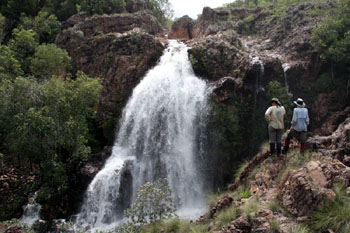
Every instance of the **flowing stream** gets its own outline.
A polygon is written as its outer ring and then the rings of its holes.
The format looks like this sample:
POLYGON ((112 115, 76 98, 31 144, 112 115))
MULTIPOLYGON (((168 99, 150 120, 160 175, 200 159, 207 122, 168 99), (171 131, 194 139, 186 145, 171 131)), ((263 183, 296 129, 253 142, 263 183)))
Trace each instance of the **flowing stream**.
POLYGON ((120 129, 117 135, 111 156, 106 162, 104 167, 95 177, 87 189, 81 210, 77 217, 76 224, 81 227, 89 226, 93 229, 106 229, 121 223, 123 210, 135 199, 135 191, 146 182, 153 182, 161 178, 168 178, 172 192, 180 217, 198 217, 206 207, 205 192, 205 184, 202 170, 206 161, 206 156, 201 146, 205 137, 206 122, 209 110, 207 99, 211 91, 206 83, 194 75, 187 53, 188 47, 178 41, 169 41, 169 46, 164 53, 157 66, 150 70, 135 89, 124 110, 120 124, 120 129))

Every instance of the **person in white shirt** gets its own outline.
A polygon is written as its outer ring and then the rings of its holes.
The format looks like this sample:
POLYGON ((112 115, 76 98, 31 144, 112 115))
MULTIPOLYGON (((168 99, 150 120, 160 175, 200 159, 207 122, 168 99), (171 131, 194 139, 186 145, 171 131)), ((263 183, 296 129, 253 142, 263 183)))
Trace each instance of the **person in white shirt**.
POLYGON ((284 128, 284 116, 286 112, 285 108, 282 105, 278 99, 279 98, 272 98, 271 100, 271 104, 272 106, 267 109, 265 113, 265 118, 268 124, 269 139, 270 147, 270 154, 272 154, 276 153, 276 145, 277 147, 277 154, 281 154, 282 140, 282 136, 284 128))
POLYGON ((307 126, 309 125, 309 119, 308 110, 305 106, 303 99, 299 98, 293 103, 298 107, 294 108, 293 115, 291 123, 291 128, 287 136, 283 150, 284 155, 288 152, 290 141, 290 139, 294 137, 297 138, 300 143, 300 152, 302 153, 305 151, 306 145, 305 143, 306 141, 307 126))

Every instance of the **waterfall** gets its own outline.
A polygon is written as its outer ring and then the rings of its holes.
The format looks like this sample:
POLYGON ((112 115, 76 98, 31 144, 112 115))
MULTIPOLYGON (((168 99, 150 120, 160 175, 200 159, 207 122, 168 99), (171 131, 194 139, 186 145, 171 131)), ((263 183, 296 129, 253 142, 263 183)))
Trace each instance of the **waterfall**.
POLYGON ((134 198, 136 190, 147 181, 153 182, 161 178, 168 178, 175 203, 179 211, 178 215, 185 217, 194 213, 189 212, 205 207, 204 189, 205 185, 201 171, 202 165, 206 158, 201 148, 201 139, 205 130, 207 116, 209 111, 207 101, 210 90, 205 82, 195 76, 188 58, 188 48, 182 43, 175 41, 169 41, 169 46, 162 56, 158 65, 149 71, 134 91, 125 108, 121 119, 120 126, 111 156, 106 162, 104 167, 95 177, 87 189, 84 202, 76 221, 77 225, 83 227, 89 226, 96 229, 102 229, 119 223, 122 219, 121 213, 134 198), (129 174, 127 179, 125 181, 125 174, 129 174), (130 190, 130 194, 125 189, 130 190))
POLYGON ((285 87, 285 88, 289 89, 288 79, 287 72, 290 68, 290 65, 287 63, 283 63, 282 66, 284 75, 285 87))
POLYGON ((29 197, 28 202, 28 203, 25 207, 22 215, 19 220, 21 222, 25 223, 30 227, 32 227, 35 222, 40 219, 40 214, 41 206, 40 204, 36 202, 37 192, 35 192, 33 196, 29 197))

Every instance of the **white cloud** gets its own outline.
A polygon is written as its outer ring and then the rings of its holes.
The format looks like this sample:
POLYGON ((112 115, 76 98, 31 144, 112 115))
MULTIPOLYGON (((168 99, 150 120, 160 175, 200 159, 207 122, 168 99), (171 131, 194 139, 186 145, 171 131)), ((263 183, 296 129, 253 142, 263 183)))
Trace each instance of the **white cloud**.
POLYGON ((181 17, 185 15, 189 15, 192 18, 197 18, 197 15, 202 13, 202 9, 206 6, 213 8, 221 6, 225 3, 229 3, 235 1, 233 0, 170 0, 174 10, 174 16, 177 18, 181 17))

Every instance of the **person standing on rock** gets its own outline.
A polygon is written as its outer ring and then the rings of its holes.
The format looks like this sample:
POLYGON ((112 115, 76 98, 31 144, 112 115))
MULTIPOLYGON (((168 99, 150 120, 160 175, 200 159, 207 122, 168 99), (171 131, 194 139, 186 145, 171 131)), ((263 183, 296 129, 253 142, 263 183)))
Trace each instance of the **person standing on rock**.
POLYGON ((307 126, 309 125, 309 118, 308 111, 304 102, 303 99, 299 98, 293 103, 297 106, 294 108, 293 115, 291 123, 291 127, 286 139, 285 140, 285 144, 283 149, 283 153, 286 154, 288 151, 290 143, 291 138, 297 138, 300 143, 300 152, 302 153, 305 151, 306 145, 305 143, 306 141, 307 126))
POLYGON ((278 99, 279 98, 272 98, 271 100, 271 104, 272 106, 267 109, 265 113, 265 118, 268 124, 269 139, 270 147, 270 154, 275 154, 276 152, 276 145, 277 147, 277 154, 281 154, 282 140, 282 136, 284 128, 284 116, 286 112, 285 108, 283 107, 278 99))

